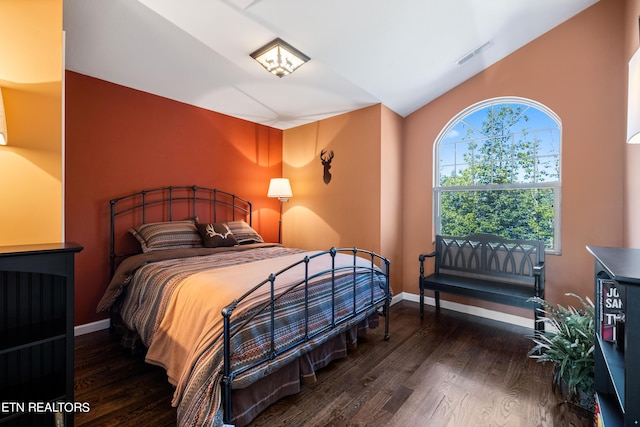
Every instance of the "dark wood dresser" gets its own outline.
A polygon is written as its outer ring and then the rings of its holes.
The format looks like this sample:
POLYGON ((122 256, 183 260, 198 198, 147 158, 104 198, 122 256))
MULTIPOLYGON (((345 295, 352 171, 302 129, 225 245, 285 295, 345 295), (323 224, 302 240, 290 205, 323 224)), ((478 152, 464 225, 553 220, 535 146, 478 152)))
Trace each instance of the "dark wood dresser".
POLYGON ((74 403, 74 257, 83 248, 74 242, 0 247, 0 426, 73 426, 73 412, 65 412, 64 407, 74 403))

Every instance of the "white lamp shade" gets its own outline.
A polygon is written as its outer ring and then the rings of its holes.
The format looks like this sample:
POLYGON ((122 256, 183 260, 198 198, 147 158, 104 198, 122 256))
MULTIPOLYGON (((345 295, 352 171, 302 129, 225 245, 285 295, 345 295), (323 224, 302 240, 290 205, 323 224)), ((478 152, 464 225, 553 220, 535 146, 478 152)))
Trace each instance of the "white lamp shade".
POLYGON ((0 87, 0 145, 6 145, 7 143, 7 133, 6 118, 4 109, 4 105, 2 95, 2 91, 0 87))
POLYGON ((288 198, 292 197, 292 192, 290 184, 289 179, 285 178, 275 178, 271 179, 268 191, 268 197, 278 198, 282 201, 288 200, 288 198))
POLYGON ((627 143, 632 144, 640 144, 640 49, 638 49, 632 57, 629 63, 628 90, 627 130, 627 143))

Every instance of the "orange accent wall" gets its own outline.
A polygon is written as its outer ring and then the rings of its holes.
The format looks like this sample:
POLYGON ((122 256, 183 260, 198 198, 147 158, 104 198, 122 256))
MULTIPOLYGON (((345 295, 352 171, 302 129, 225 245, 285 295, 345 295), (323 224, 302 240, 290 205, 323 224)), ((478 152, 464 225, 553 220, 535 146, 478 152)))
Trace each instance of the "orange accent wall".
MULTIPOLYGON (((562 303, 566 291, 589 296, 593 295, 593 260, 585 249, 586 245, 618 246, 623 244, 623 200, 625 152, 624 135, 626 107, 625 53, 623 42, 624 3, 617 0, 602 0, 578 15, 540 37, 407 117, 405 121, 405 147, 403 160, 404 182, 404 261, 405 283, 405 290, 416 293, 417 261, 419 253, 433 248, 432 216, 433 144, 438 134, 451 118, 468 106, 485 99, 501 96, 519 96, 541 102, 558 114, 562 121, 562 255, 547 255, 547 299, 562 303)), ((531 312, 512 309, 513 314, 529 317, 531 312)), ((474 301, 457 300, 476 305, 474 301)))
POLYGON ((131 89, 72 72, 66 71, 66 183, 65 214, 66 240, 79 242, 85 248, 76 258, 75 324, 85 324, 107 316, 95 314, 95 308, 108 282, 108 264, 109 200, 138 190, 169 185, 196 185, 214 187, 237 194, 254 202, 253 225, 267 241, 277 241, 279 207, 278 200, 266 198, 270 178, 282 176, 282 131, 131 89))

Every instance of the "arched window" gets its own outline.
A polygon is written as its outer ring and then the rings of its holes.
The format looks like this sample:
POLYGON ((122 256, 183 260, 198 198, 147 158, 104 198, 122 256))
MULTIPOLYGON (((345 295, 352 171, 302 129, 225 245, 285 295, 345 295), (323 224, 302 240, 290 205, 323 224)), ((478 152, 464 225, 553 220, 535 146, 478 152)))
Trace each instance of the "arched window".
POLYGON ((434 150, 434 213, 436 234, 451 235, 463 235, 481 232, 495 234, 510 239, 539 239, 544 241, 548 252, 560 253, 561 147, 561 122, 557 115, 542 104, 524 98, 502 97, 484 101, 469 107, 453 118, 441 132, 436 140, 434 150))

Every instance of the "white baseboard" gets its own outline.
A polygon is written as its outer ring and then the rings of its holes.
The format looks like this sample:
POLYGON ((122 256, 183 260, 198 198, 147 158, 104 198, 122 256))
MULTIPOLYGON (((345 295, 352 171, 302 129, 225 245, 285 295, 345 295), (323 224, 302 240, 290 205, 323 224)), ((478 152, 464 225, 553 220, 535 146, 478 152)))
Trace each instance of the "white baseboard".
MULTIPOLYGON (((500 312, 479 307, 462 304, 448 301, 441 298, 440 303, 441 308, 472 315, 498 321, 519 326, 525 327, 530 329, 534 329, 535 323, 533 318, 528 318, 500 312)), ((405 300, 420 303, 419 296, 420 295, 404 292, 402 294, 402 300, 405 300)), ((435 298, 425 296, 425 305, 435 306, 435 298)))
POLYGON ((110 326, 110 318, 101 320, 82 325, 78 325, 74 327, 74 336, 82 335, 101 330, 108 329, 110 326))
POLYGON ((398 295, 394 295, 391 300, 390 305, 393 305, 397 303, 402 301, 403 299, 403 293, 402 293, 398 295))
MULTIPOLYGON (((500 312, 479 307, 471 306, 444 300, 441 299, 441 308, 485 318, 528 328, 534 329, 534 320, 532 319, 500 312)), ((98 321, 86 324, 75 326, 73 335, 77 336, 110 328, 110 319, 104 319, 98 321)), ((392 297, 391 306, 403 300, 419 303, 419 294, 403 292, 392 297)), ((435 306, 435 301, 433 297, 425 297, 425 305, 435 306)))

